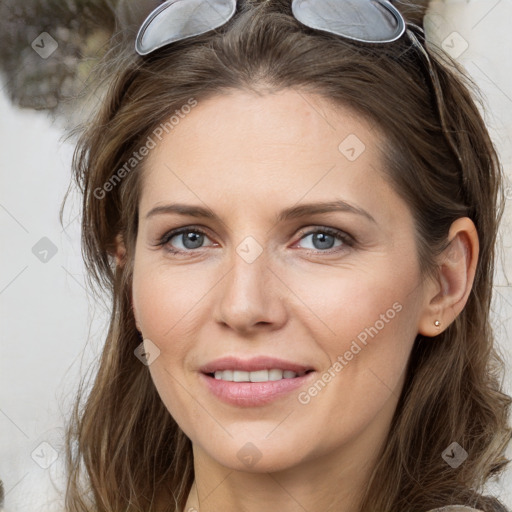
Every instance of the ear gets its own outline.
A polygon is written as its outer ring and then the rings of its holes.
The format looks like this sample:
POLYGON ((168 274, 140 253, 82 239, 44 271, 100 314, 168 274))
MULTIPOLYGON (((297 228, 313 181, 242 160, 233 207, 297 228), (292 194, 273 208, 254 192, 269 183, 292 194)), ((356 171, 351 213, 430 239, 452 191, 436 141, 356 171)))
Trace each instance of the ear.
POLYGON ((448 236, 449 245, 438 258, 438 278, 430 281, 426 286, 425 301, 425 308, 421 317, 418 329, 419 334, 429 337, 437 336, 450 325, 460 313, 466 304, 473 285, 479 253, 479 244, 477 231, 472 219, 465 217, 452 222, 448 236))
MULTIPOLYGON (((116 265, 119 267, 123 267, 126 261, 126 249, 124 241, 121 234, 118 234, 115 239, 115 246, 113 254, 114 254, 116 261, 116 265)), ((137 314, 133 302, 133 298, 132 296, 131 304, 136 326, 139 333, 141 333, 141 330, 137 320, 137 314)))
POLYGON ((116 265, 120 267, 124 266, 126 259, 126 249, 122 235, 118 234, 115 239, 115 244, 114 255, 116 259, 116 265))

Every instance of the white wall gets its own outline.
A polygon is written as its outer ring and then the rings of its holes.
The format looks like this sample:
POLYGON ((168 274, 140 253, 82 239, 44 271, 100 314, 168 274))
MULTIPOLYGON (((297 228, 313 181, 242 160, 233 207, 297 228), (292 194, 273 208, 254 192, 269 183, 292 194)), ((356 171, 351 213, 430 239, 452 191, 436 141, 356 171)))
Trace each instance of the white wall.
MULTIPOLYGON (((48 503, 55 495, 50 486, 50 475, 58 481, 64 454, 61 439, 62 428, 80 373, 86 369, 102 340, 106 318, 104 311, 88 295, 84 287, 84 272, 80 252, 79 228, 77 220, 78 204, 66 213, 69 224, 64 232, 58 220, 58 208, 68 185, 72 145, 61 142, 62 130, 52 125, 45 115, 16 110, 10 105, 4 95, 0 93, 0 162, 0 221, 2 229, 0 271, 1 354, 0 359, 0 476, 4 480, 7 512, 59 510, 58 503, 48 503), (46 262, 42 262, 33 252, 33 247, 44 237, 48 238, 58 251, 46 262), (47 469, 40 467, 51 463, 56 455, 58 460, 47 469)), ((512 175, 512 69, 510 65, 512 0, 464 0, 445 2, 435 0, 428 20, 429 32, 453 52, 461 53, 458 60, 466 66, 484 92, 488 105, 486 118, 500 151, 505 170, 512 175)), ((504 252, 503 267, 498 271, 494 319, 502 352, 508 363, 506 390, 512 395, 512 341, 512 289, 509 284, 512 273, 512 209, 508 204, 502 231, 504 252)), ((488 487, 490 492, 500 497, 512 508, 512 469, 504 480, 488 487)), ((512 180, 508 197, 512 202, 512 180)), ((507 455, 512 458, 512 446, 507 455)))

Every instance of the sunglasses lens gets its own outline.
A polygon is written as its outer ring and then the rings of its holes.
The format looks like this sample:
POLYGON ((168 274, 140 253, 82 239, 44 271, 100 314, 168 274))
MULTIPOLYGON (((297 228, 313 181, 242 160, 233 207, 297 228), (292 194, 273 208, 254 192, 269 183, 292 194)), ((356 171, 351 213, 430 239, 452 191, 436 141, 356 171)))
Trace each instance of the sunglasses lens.
POLYGON ((405 23, 400 13, 386 0, 293 0, 292 9, 294 16, 302 23, 311 28, 321 30, 363 42, 381 43, 394 41, 401 37, 405 30, 405 23))
POLYGON ((136 41, 136 49, 139 54, 144 55, 173 42, 202 34, 224 25, 234 14, 236 9, 236 0, 168 0, 152 12, 141 26, 136 41))

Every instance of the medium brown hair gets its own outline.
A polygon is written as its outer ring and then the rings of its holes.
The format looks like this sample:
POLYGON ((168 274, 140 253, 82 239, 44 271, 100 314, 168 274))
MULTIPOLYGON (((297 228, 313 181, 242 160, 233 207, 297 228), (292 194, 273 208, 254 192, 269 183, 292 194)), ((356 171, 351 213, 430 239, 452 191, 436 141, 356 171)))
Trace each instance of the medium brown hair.
MULTIPOLYGON (((100 108, 80 135, 74 157, 74 176, 83 196, 83 253, 90 276, 112 293, 112 313, 104 347, 89 393, 81 386, 67 432, 67 459, 68 479, 66 506, 68 511, 182 511, 194 477, 191 443, 163 405, 146 367, 133 354, 140 341, 131 307, 131 284, 143 161, 119 180, 102 199, 97 193, 145 142, 157 126, 193 99, 198 102, 239 89, 261 94, 288 88, 318 94, 333 105, 349 106, 381 129, 386 136, 382 151, 388 179, 407 203, 415 221, 419 261, 425 274, 436 274, 435 258, 446 246, 448 230, 455 219, 469 215, 479 234, 480 252, 474 284, 466 306, 454 322, 434 340, 417 335, 410 358, 405 383, 382 454, 368 484, 359 510, 366 512, 418 512, 451 504, 466 504, 488 512, 505 510, 495 498, 482 496, 484 482, 503 471, 509 461, 503 456, 512 434, 508 421, 511 398, 502 392, 503 362, 495 347, 490 317, 496 237, 502 210, 501 167, 471 91, 474 87, 454 62, 430 48, 431 58, 444 95, 446 125, 443 129, 423 56, 404 38, 392 44, 375 46, 354 44, 339 37, 305 28, 293 18, 289 0, 239 1, 236 15, 227 25, 214 32, 167 46, 143 58, 131 50, 110 53, 105 60, 108 77, 106 93, 100 108), (440 456, 456 440, 470 456, 455 470, 440 456), (117 265, 113 255, 117 235, 122 235, 127 251, 124 265, 117 265)), ((404 12, 413 17, 411 5, 404 12)))

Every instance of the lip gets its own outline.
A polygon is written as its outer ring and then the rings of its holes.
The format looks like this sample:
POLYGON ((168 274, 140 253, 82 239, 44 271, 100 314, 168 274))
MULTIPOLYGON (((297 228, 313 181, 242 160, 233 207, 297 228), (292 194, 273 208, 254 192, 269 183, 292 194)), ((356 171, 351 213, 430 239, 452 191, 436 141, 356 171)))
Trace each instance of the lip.
POLYGON ((201 381, 211 393, 223 402, 240 407, 253 407, 266 405, 280 398, 285 397, 295 390, 310 383, 316 376, 316 371, 311 372, 295 378, 284 378, 278 381, 256 382, 233 382, 220 380, 203 373, 199 373, 199 377, 201 381))
POLYGON ((268 356, 261 356, 245 360, 231 356, 221 358, 217 359, 201 367, 199 370, 204 374, 214 373, 216 371, 230 370, 253 371, 268 369, 276 369, 289 370, 299 374, 309 370, 316 370, 311 366, 307 366, 292 362, 268 356))
POLYGON ((223 402, 240 407, 252 407, 266 405, 289 394, 293 391, 307 384, 315 377, 316 371, 313 367, 269 356, 261 356, 245 360, 231 356, 217 359, 201 367, 199 376, 201 381, 212 394, 223 402), (263 370, 264 369, 274 369, 289 370, 299 374, 309 371, 309 373, 293 378, 284 378, 278 381, 256 382, 233 382, 216 379, 210 375, 218 371, 228 370, 253 371, 263 370))

